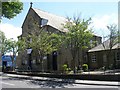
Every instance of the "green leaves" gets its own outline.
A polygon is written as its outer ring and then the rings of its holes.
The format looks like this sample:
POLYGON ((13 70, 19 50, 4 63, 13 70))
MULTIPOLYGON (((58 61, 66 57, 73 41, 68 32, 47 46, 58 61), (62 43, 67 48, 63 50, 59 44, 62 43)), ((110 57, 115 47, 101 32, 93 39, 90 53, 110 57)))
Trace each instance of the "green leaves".
POLYGON ((0 52, 3 54, 5 50, 5 46, 4 45, 6 38, 3 32, 1 30, 0 33, 0 52))
MULTIPOLYGON (((18 1, 20 0, 13 0, 13 3, 12 1, 10 2, 2 2, 2 17, 4 17, 10 19, 14 17, 18 14, 22 12, 20 11, 23 10, 23 3, 21 2, 18 1)), ((8 1, 9 1, 10 0, 8 0, 8 1)))
POLYGON ((32 50, 35 51, 39 52, 39 54, 43 57, 45 55, 50 54, 54 51, 56 51, 61 47, 62 43, 62 39, 60 34, 58 34, 47 32, 41 29, 38 31, 37 30, 37 35, 34 33, 31 34, 26 37, 23 38, 18 41, 19 49, 24 50, 29 47, 30 48, 34 49, 32 50))
POLYGON ((27 47, 26 38, 22 37, 21 39, 19 38, 16 44, 17 44, 18 48, 18 53, 20 51, 24 51, 27 47))
POLYGON ((0 52, 3 54, 8 53, 13 51, 13 47, 17 54, 17 42, 12 40, 13 39, 7 39, 4 34, 4 33, 0 31, 0 52))
POLYGON ((69 30, 67 31, 69 32, 65 33, 65 38, 64 38, 66 49, 67 47, 70 51, 74 62, 74 68, 75 66, 75 61, 76 61, 75 59, 78 55, 78 62, 80 62, 79 59, 82 61, 82 54, 83 50, 89 47, 90 45, 90 40, 91 40, 93 36, 92 31, 88 29, 88 27, 91 22, 90 23, 91 18, 87 20, 81 19, 78 17, 74 17, 74 18, 72 21, 69 17, 68 20, 68 21, 64 27, 65 28, 69 30))
POLYGON ((70 18, 69 20, 65 26, 65 28, 66 28, 70 31, 66 33, 66 40, 69 47, 70 45, 74 47, 75 48, 84 46, 83 47, 89 46, 87 45, 89 44, 91 37, 92 39, 92 33, 89 29, 88 31, 88 26, 91 19, 89 19, 85 21, 84 19, 82 20, 78 17, 79 18, 74 18, 73 22, 71 22, 70 18))

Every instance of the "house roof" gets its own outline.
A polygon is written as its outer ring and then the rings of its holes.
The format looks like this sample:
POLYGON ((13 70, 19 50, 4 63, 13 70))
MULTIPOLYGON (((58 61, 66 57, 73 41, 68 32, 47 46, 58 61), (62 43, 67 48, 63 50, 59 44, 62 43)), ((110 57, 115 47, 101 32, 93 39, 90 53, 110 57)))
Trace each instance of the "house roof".
MULTIPOLYGON (((58 29, 59 31, 61 31, 61 32, 68 32, 68 29, 67 28, 64 28, 64 26, 68 20, 69 20, 63 17, 60 16, 58 16, 54 14, 52 14, 48 12, 36 8, 32 8, 32 7, 29 9, 29 12, 31 8, 40 18, 47 19, 48 20, 47 25, 54 27, 54 28, 58 29)), ((94 34, 94 36, 96 36, 96 37, 102 37, 94 34)), ((25 20, 24 20, 22 27, 24 24, 25 20)), ((26 18, 25 18, 26 19, 26 18)))
POLYGON ((34 8, 32 8, 39 16, 40 17, 48 20, 47 25, 51 26, 63 32, 67 32, 68 30, 63 28, 63 24, 65 24, 67 20, 66 18, 52 14, 42 10, 34 8))
MULTIPOLYGON (((100 44, 97 46, 89 50, 88 52, 92 52, 105 50, 109 50, 110 49, 109 45, 110 41, 109 39, 107 40, 104 42, 103 41, 103 44, 100 44), (104 49, 103 45, 104 44, 105 48, 104 49)), ((113 49, 115 49, 120 48, 120 43, 115 44, 112 48, 113 49)))

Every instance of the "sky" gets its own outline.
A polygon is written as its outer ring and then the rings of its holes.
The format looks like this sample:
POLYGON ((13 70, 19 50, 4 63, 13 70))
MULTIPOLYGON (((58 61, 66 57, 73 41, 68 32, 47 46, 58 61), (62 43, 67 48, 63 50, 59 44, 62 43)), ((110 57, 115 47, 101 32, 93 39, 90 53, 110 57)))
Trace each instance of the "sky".
MULTIPOLYGON (((59 16, 62 16, 66 18, 67 16, 72 17, 76 14, 79 15, 81 15, 81 18, 83 18, 87 19, 91 17, 92 19, 92 24, 89 26, 93 28, 94 34, 95 34, 102 37, 110 33, 106 27, 106 26, 115 23, 113 24, 118 24, 118 2, 114 0, 115 1, 104 2, 104 0, 102 1, 96 2, 93 0, 91 2, 86 0, 83 2, 78 2, 74 0, 73 2, 59 2, 51 1, 53 2, 48 2, 45 0, 47 2, 37 2, 33 1, 33 8, 37 8, 59 16)), ((2 23, 0 25, 0 30, 2 30, 5 34, 7 38, 14 38, 12 39, 17 40, 17 36, 18 36, 22 34, 22 29, 21 27, 28 11, 30 6, 30 2, 27 2, 23 1, 23 5, 24 5, 22 12, 12 19, 10 19, 2 18, 2 23)))

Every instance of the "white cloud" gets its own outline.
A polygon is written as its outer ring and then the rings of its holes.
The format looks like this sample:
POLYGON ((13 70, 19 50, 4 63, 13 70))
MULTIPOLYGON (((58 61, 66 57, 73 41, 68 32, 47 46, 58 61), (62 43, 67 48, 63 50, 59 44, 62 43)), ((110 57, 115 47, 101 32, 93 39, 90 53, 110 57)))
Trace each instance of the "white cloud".
POLYGON ((93 28, 94 33, 98 35, 103 36, 104 33, 104 36, 108 34, 109 32, 109 30, 107 28, 108 25, 112 24, 116 24, 117 26, 118 22, 118 18, 117 14, 114 14, 114 13, 110 15, 105 14, 107 15, 100 16, 96 16, 92 18, 92 22, 93 22, 90 27, 94 27, 93 28))
POLYGON ((9 39, 12 38, 15 40, 17 40, 17 36, 21 35, 22 33, 22 29, 19 27, 14 26, 11 24, 6 23, 2 23, 1 25, 0 23, 0 30, 4 32, 6 37, 9 39))

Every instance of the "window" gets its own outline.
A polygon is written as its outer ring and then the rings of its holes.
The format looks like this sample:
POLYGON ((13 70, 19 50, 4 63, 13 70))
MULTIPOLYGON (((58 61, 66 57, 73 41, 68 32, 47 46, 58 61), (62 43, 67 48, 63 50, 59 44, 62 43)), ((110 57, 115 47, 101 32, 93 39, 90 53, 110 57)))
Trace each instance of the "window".
POLYGON ((48 21, 47 19, 43 19, 42 17, 41 23, 41 27, 47 25, 48 21))
POLYGON ((116 61, 120 61, 120 52, 117 52, 116 55, 116 61))
POLYGON ((97 55, 93 54, 91 60, 92 58, 92 62, 96 62, 96 56, 97 55))

